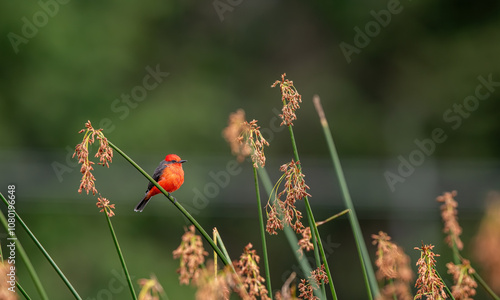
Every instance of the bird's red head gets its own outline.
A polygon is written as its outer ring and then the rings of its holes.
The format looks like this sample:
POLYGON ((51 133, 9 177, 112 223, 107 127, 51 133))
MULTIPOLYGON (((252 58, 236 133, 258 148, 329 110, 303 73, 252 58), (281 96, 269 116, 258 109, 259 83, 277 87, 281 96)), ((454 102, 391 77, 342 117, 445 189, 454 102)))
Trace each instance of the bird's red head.
POLYGON ((168 154, 167 156, 166 154, 165 160, 166 162, 175 163, 183 163, 187 161, 185 160, 181 160, 181 159, 178 155, 174 154, 168 154))

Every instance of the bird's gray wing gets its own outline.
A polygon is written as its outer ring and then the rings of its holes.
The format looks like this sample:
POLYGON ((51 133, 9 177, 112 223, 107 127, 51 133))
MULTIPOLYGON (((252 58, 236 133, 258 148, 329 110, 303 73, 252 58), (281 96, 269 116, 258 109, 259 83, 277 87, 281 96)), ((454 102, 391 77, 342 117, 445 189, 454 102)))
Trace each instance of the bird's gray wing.
MULTIPOLYGON (((165 161, 161 161, 157 168, 155 170, 152 177, 154 180, 158 182, 164 170, 169 164, 169 163, 165 161)), ((146 193, 154 187, 154 184, 151 182, 149 182, 148 187, 146 193)))

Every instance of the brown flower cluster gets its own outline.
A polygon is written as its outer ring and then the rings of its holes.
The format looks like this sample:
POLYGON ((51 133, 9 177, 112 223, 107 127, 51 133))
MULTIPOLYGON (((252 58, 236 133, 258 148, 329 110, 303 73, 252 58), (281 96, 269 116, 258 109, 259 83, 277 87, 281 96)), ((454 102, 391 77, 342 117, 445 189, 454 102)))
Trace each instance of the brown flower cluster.
POLYGON ((85 189, 88 195, 91 190, 94 195, 98 192, 95 186, 95 178, 92 173, 94 161, 89 160, 89 146, 93 144, 96 136, 100 143, 100 147, 94 157, 99 157, 100 161, 98 164, 109 167, 109 164, 112 160, 113 154, 113 150, 109 147, 107 139, 102 132, 102 128, 97 130, 93 128, 89 120, 85 125, 86 129, 79 130, 79 134, 84 132, 84 136, 82 142, 75 147, 75 151, 73 157, 76 155, 81 166, 80 172, 83 174, 78 192, 80 193, 85 189))
MULTIPOLYGON (((73 157, 77 156, 78 162, 81 166, 80 172, 82 173, 82 177, 78 191, 80 194, 84 189, 88 194, 91 190, 93 195, 96 195, 98 192, 95 186, 95 178, 92 172, 94 162, 89 159, 89 148, 95 141, 96 137, 99 141, 99 148, 94 157, 98 157, 100 162, 98 164, 109 168, 109 163, 112 162, 113 154, 113 149, 110 147, 107 139, 102 132, 102 129, 94 129, 89 120, 85 125, 85 129, 80 130, 79 133, 85 133, 82 142, 76 145, 73 157)), ((114 216, 114 212, 110 209, 115 209, 114 204, 110 205, 108 199, 99 196, 96 205, 97 207, 101 208, 100 212, 106 211, 109 217, 114 216)))
POLYGON ((265 280, 260 274, 260 271, 258 265, 260 258, 256 253, 256 250, 252 250, 253 245, 250 242, 244 249, 244 251, 240 257, 240 259, 237 263, 237 270, 238 274, 243 281, 243 285, 247 291, 249 299, 258 299, 255 297, 259 296, 262 299, 270 299, 268 295, 267 289, 264 284, 265 280))
POLYGON ((241 135, 239 139, 240 143, 244 143, 249 144, 251 149, 253 150, 252 153, 251 158, 253 162, 254 167, 256 168, 265 166, 266 158, 264 154, 264 146, 269 146, 269 143, 265 140, 260 131, 260 126, 257 125, 257 120, 253 120, 250 122, 244 122, 244 130, 241 135))
POLYGON ((315 296, 314 295, 314 290, 313 286, 309 283, 309 281, 305 279, 301 279, 301 281, 298 286, 300 294, 298 296, 304 299, 315 300, 319 300, 319 298, 315 296))
POLYGON ((310 251, 314 249, 314 245, 311 242, 312 236, 311 229, 310 227, 306 227, 302 232, 302 239, 300 239, 298 243, 299 247, 298 251, 302 257, 304 249, 305 250, 308 251, 310 251))
POLYGON ((411 293, 409 282, 413 279, 413 273, 410 267, 410 259, 399 246, 392 242, 391 241, 391 237, 387 235, 387 233, 380 231, 378 235, 373 234, 372 236, 374 245, 377 245, 377 258, 375 263, 378 268, 376 275, 378 280, 392 280, 392 284, 388 284, 381 290, 381 299, 392 299, 393 295, 397 295, 397 299, 408 300, 414 299, 411 293))
POLYGON ((279 85, 282 96, 283 105, 281 117, 283 121, 280 125, 293 126, 293 121, 297 119, 295 112, 300 106, 298 104, 302 102, 301 97, 297 90, 294 86, 292 81, 285 79, 286 73, 281 75, 281 81, 277 80, 270 86, 273 87, 279 85))
POLYGON ((266 211, 268 219, 266 229, 271 234, 277 234, 276 229, 283 229, 284 224, 291 226, 295 232, 300 233, 304 230, 304 226, 301 221, 302 217, 302 213, 295 207, 295 202, 305 197, 311 195, 305 190, 310 188, 305 184, 304 175, 301 170, 299 161, 295 162, 293 159, 290 163, 282 165, 280 169, 284 174, 278 183, 278 187, 282 180, 285 180, 284 188, 280 193, 276 195, 274 202, 272 204, 268 202, 266 206, 266 211), (283 202, 280 198, 286 193, 286 197, 283 202), (280 214, 284 214, 282 218, 280 218, 280 214))
POLYGON ((151 274, 151 278, 147 279, 140 279, 138 282, 141 287, 141 290, 138 297, 138 300, 159 300, 160 298, 160 293, 164 293, 164 291, 162 287, 155 276, 151 274))
POLYGON ((487 198, 487 206, 485 215, 481 221, 478 232, 474 239, 474 256, 477 262, 480 264, 482 273, 489 285, 497 294, 500 294, 500 257, 499 253, 500 245, 500 193, 496 192, 490 192, 487 198))
POLYGON ((329 281, 325 269, 324 265, 322 265, 311 272, 311 275, 308 280, 302 279, 298 286, 300 292, 299 297, 310 300, 318 300, 319 298, 314 295, 314 290, 319 288, 320 284, 323 282, 327 285, 329 281))
POLYGON ((213 261, 210 261, 205 269, 203 269, 200 276, 196 283, 197 287, 196 298, 197 300, 214 299, 216 300, 221 299, 229 299, 231 291, 231 287, 235 287, 237 281, 235 277, 237 276, 231 271, 229 265, 225 268, 216 276, 214 276, 214 266, 213 261))
POLYGON ((108 217, 112 217, 116 214, 111 210, 114 209, 115 209, 115 204, 108 204, 111 202, 105 198, 101 196, 98 197, 98 201, 95 205, 99 208, 101 208, 100 212, 104 212, 105 211, 108 216, 108 217))
POLYGON ((476 294, 477 283, 470 275, 476 272, 471 266, 469 261, 466 259, 462 259, 462 264, 458 265, 451 263, 446 264, 448 269, 448 273, 452 275, 455 284, 452 286, 451 290, 453 297, 457 300, 472 300, 472 296, 476 294))
POLYGON ((228 125, 223 131, 223 136, 230 146, 232 154, 236 156, 238 161, 238 162, 242 163, 245 158, 251 154, 251 149, 248 143, 243 143, 240 141, 240 137, 247 128, 244 124, 246 122, 244 109, 238 109, 237 111, 229 115, 228 125))
POLYGON ((460 238, 462 231, 457 219, 457 209, 458 203, 453 199, 457 194, 456 190, 451 192, 446 192, 442 195, 436 198, 436 200, 443 203, 441 206, 441 215, 444 223, 444 227, 443 232, 447 234, 445 240, 450 247, 456 246, 459 250, 463 250, 463 243, 460 238))
POLYGON ((231 114, 229 118, 228 125, 223 131, 223 136, 230 145, 232 154, 236 156, 238 161, 243 162, 244 158, 250 155, 254 166, 256 168, 265 166, 266 159, 264 153, 264 146, 269 146, 269 144, 262 135, 260 131, 260 126, 257 125, 257 120, 253 120, 250 122, 245 121, 245 112, 240 108, 237 112, 231 114))
POLYGON ((173 251, 173 258, 175 259, 180 258, 180 266, 177 271, 180 275, 179 279, 181 284, 190 284, 190 280, 195 284, 201 273, 200 267, 205 261, 205 256, 208 256, 208 252, 204 250, 201 237, 195 234, 195 228, 192 224, 189 229, 185 229, 185 233, 183 234, 181 243, 177 249, 173 251))
POLYGON ((268 291, 264 285, 265 279, 261 276, 258 264, 260 259, 253 247, 250 243, 245 247, 239 261, 233 262, 234 272, 230 265, 221 270, 216 270, 216 266, 212 260, 205 264, 205 257, 209 254, 204 250, 201 237, 195 234, 195 229, 192 224, 186 231, 182 237, 181 245, 173 252, 174 259, 180 258, 179 279, 181 284, 192 284, 197 287, 196 300, 213 299, 217 300, 220 299, 229 300, 232 292, 237 293, 243 300, 254 300, 258 298, 269 300, 268 291))
POLYGON ((435 257, 440 255, 433 253, 432 249, 434 248, 434 245, 422 245, 422 248, 415 247, 415 249, 421 251, 421 256, 416 264, 418 267, 418 277, 415 285, 418 289, 415 299, 420 299, 425 295, 427 299, 434 300, 438 300, 447 298, 446 294, 444 290, 444 284, 440 278, 437 274, 435 267, 436 262, 435 257))

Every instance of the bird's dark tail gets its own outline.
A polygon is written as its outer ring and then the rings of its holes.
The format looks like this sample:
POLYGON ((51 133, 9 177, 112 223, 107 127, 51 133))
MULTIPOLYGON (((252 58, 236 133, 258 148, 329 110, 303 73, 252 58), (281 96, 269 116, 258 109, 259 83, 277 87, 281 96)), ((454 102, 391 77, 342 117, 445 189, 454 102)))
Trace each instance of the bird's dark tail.
POLYGON ((137 205, 134 210, 136 212, 142 212, 145 207, 150 199, 146 196, 145 195, 144 199, 141 200, 137 205))

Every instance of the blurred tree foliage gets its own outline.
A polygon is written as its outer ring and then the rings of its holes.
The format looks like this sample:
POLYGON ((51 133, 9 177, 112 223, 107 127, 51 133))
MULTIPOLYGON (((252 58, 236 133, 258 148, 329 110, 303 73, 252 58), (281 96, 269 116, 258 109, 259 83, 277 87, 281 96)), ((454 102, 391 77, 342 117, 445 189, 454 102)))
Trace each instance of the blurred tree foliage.
MULTIPOLYGON (((241 107, 246 110, 248 119, 258 119, 264 127, 275 114, 271 109, 280 107, 279 91, 269 87, 284 71, 295 83, 305 100, 295 129, 302 142, 311 145, 302 151, 321 155, 325 153, 318 122, 310 100, 315 92, 321 96, 341 152, 358 156, 392 156, 410 151, 414 147, 413 140, 428 138, 433 128, 443 127, 449 140, 437 149, 438 155, 449 157, 493 157, 500 152, 498 116, 500 89, 494 92, 454 131, 443 119, 443 113, 474 93, 480 75, 500 82, 500 41, 497 37, 500 26, 500 3, 493 0, 478 2, 463 1, 313 1, 244 1, 228 10, 218 12, 213 2, 117 1, 43 1, 37 2, 3 1, 0 5, 1 64, 0 75, 0 134, 4 148, 62 149, 78 140, 76 133, 89 118, 97 128, 102 120, 108 129, 108 136, 127 150, 171 149, 182 152, 228 153, 220 134, 229 113, 241 107), (389 23, 348 63, 339 46, 342 42, 353 44, 357 27, 364 31, 367 23, 375 20, 372 13, 387 9, 388 5, 399 5, 401 12, 392 15, 389 23), (142 101, 123 102, 122 97, 142 85, 148 67, 170 73, 157 87, 149 91, 142 101), (22 35, 27 22, 41 24, 34 35, 15 47, 9 34, 22 35)), ((274 151, 284 151, 289 147, 278 139, 274 151)))

